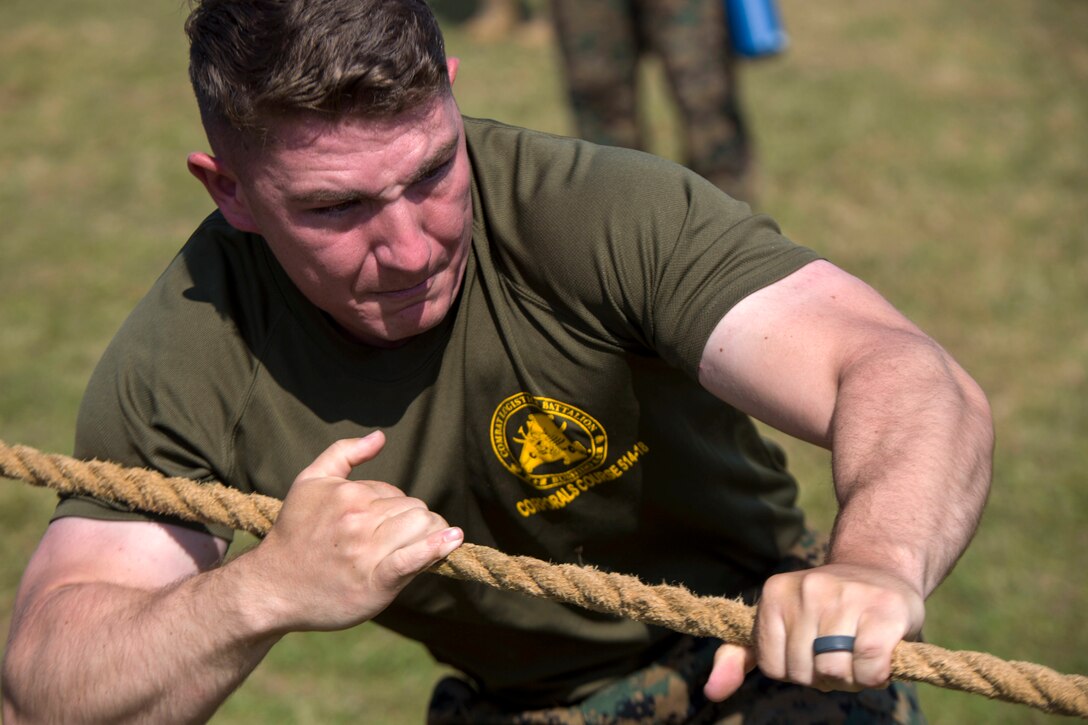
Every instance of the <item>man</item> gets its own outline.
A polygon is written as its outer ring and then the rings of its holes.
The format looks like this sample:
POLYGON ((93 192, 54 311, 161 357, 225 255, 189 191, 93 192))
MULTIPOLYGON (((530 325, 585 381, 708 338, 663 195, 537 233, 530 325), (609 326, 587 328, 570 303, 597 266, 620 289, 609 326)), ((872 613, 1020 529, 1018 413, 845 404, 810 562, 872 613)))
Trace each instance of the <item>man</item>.
POLYGON ((466 677, 439 685, 430 717, 434 722, 710 721, 791 711, 789 720, 892 722, 917 718, 908 688, 887 685, 892 647, 921 630, 924 599, 950 569, 974 531, 988 487, 992 432, 984 395, 950 357, 862 283, 782 237, 772 223, 681 167, 641 154, 460 117, 451 92, 458 61, 446 58, 436 22, 421 0, 204 0, 190 16, 191 74, 213 154, 193 153, 187 163, 217 205, 119 332, 93 375, 79 417, 76 452, 284 497, 281 515, 261 545, 221 565, 231 531, 154 518, 76 497, 62 501, 20 585, 3 672, 5 721, 197 721, 207 719, 287 631, 343 629, 371 619, 422 642, 466 677), (683 583, 700 593, 761 595, 755 649, 695 640, 627 621, 421 573, 467 539, 507 551, 683 583), (759 437, 747 414, 832 450, 839 509, 826 565, 795 571, 790 555, 806 538, 794 483, 777 448, 759 437))

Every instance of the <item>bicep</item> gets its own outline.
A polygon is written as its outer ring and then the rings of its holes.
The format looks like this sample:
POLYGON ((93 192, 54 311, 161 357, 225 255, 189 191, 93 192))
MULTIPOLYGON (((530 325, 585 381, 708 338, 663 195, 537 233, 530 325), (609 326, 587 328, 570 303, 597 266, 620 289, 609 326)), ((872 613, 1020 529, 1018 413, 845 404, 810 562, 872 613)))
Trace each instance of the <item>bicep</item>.
POLYGON ((699 382, 717 397, 784 432, 819 445, 829 446, 832 418, 843 373, 856 361, 882 346, 908 344, 925 336, 869 286, 826 261, 816 261, 745 298, 724 315, 708 338, 699 366, 699 382))
POLYGON ((68 585, 87 583, 101 583, 141 589, 155 589, 213 567, 220 562, 227 548, 227 542, 208 534, 177 526, 152 522, 106 521, 75 517, 57 519, 48 527, 23 576, 16 606, 20 610, 49 592, 68 585))

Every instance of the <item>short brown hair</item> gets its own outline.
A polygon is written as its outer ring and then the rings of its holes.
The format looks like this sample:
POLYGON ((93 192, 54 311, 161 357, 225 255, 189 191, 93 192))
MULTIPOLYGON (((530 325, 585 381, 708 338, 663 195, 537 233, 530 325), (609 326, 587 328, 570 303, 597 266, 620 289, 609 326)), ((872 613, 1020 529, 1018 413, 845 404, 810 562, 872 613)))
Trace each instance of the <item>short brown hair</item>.
POLYGON ((424 0, 192 0, 193 8, 184 28, 190 40, 190 76, 208 137, 225 133, 246 137, 265 132, 273 119, 308 111, 337 116, 352 113, 385 118, 408 110, 449 88, 443 38, 437 21, 424 0))

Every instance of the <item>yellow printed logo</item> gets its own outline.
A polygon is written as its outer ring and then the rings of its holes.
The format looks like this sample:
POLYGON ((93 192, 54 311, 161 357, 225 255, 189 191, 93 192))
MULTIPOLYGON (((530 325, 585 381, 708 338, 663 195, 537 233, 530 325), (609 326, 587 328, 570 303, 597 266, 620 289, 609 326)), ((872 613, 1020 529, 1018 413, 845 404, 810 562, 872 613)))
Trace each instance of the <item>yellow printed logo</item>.
POLYGON ((491 438, 494 453, 509 471, 539 490, 545 490, 576 481, 602 465, 607 455, 607 435, 598 421, 580 409, 553 399, 535 396, 522 392, 507 398, 497 407, 491 421, 491 438))

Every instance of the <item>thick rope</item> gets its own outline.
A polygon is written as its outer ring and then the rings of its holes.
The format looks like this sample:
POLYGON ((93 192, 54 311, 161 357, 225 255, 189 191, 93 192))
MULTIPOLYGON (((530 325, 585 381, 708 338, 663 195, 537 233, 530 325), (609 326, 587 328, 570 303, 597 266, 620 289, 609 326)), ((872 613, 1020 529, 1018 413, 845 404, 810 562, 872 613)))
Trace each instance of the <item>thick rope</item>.
MULTIPOLYGON (((723 598, 697 596, 683 587, 645 584, 635 577, 567 564, 555 565, 528 557, 510 556, 484 546, 466 543, 431 570, 452 578, 482 583, 507 591, 543 597, 697 636, 713 637, 743 645, 751 645, 755 610, 740 602, 723 598)), ((74 495, 91 495, 149 512, 226 526, 261 536, 269 531, 281 507, 280 500, 257 494, 246 494, 217 483, 198 483, 186 478, 170 478, 149 470, 126 468, 110 462, 79 460, 18 445, 10 446, 0 439, 0 475, 74 495)), ((930 644, 903 641, 893 650, 892 675, 896 679, 922 682, 1028 706, 1050 713, 1088 718, 1088 676, 1063 674, 1034 663, 1006 661, 985 653, 947 650, 930 644)))

